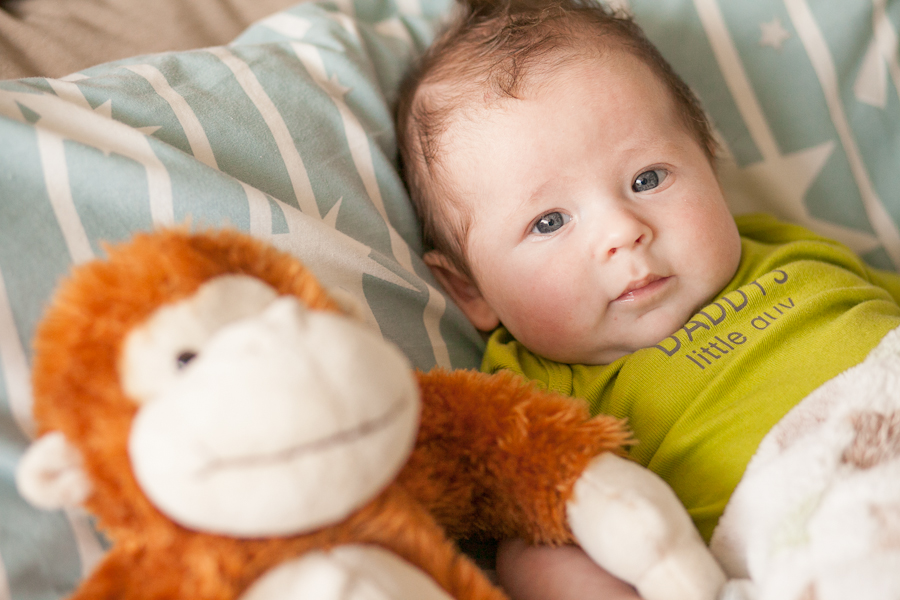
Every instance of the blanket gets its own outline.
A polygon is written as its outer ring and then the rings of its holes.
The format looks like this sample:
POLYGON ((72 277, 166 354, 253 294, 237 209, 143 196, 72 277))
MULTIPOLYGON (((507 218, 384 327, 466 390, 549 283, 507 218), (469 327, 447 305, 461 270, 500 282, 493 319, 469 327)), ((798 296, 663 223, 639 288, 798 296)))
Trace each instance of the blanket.
POLYGON ((802 401, 764 439, 730 501, 711 540, 711 548, 731 578, 721 600, 843 600, 860 597, 869 600, 895 600, 900 597, 900 329, 890 332, 862 363, 827 382, 802 401))
POLYGON ((224 44, 230 42, 257 20, 295 4, 299 0, 156 0, 149 2, 121 0, 1 0, 0 5, 0 80, 35 76, 60 77, 97 64, 142 54, 191 49, 224 44))

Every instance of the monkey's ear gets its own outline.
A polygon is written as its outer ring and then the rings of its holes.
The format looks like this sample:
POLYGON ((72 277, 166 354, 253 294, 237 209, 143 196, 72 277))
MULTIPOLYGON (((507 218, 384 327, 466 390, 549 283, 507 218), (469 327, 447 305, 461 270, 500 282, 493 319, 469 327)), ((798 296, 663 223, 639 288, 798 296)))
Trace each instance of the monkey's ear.
POLYGON ((20 460, 16 475, 16 481, 19 493, 35 507, 52 510, 79 505, 89 496, 91 489, 90 482, 82 466, 82 458, 80 452, 68 442, 61 432, 51 432, 34 441, 20 460))

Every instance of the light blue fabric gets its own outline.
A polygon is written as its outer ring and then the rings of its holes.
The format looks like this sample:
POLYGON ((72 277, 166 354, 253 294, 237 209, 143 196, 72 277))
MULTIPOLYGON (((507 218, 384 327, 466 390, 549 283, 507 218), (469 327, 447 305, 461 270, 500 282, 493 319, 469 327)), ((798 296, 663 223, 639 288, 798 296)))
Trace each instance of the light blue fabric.
POLYGON ((447 2, 430 2, 417 14, 402 14, 391 0, 364 0, 354 5, 324 3, 303 4, 260 22, 228 47, 140 57, 96 67, 61 81, 36 79, 0 83, 0 410, 0 598, 43 599, 67 594, 104 549, 83 514, 42 512, 28 506, 15 492, 13 471, 31 433, 29 380, 30 340, 45 303, 59 279, 75 264, 103 254, 102 242, 123 240, 136 231, 189 220, 197 227, 232 225, 297 253, 327 285, 345 289, 366 307, 369 321, 404 350, 416 367, 478 367, 483 343, 458 310, 441 293, 421 260, 420 230, 397 171, 391 105, 404 70, 429 41, 447 2))
POLYGON ((874 265, 894 270, 900 266, 900 71, 897 41, 900 28, 900 0, 875 0, 849 3, 841 0, 621 0, 615 4, 627 7, 676 69, 701 98, 721 137, 727 158, 721 169, 722 184, 735 212, 767 211, 847 243, 874 265))
MULTIPOLYGON (((419 228, 396 170, 396 151, 390 110, 402 72, 428 42, 451 0, 343 0, 299 5, 260 22, 227 47, 141 57, 96 67, 63 80, 0 81, 0 599, 39 600, 64 597, 102 553, 102 544, 82 514, 40 512, 28 506, 15 492, 12 473, 30 434, 29 342, 47 297, 72 264, 102 255, 101 241, 122 240, 135 231, 191 219, 196 226, 233 225, 298 253, 330 286, 341 287, 365 303, 370 321, 407 353, 417 366, 477 367, 482 341, 440 292, 420 260, 419 228)), ((848 243, 872 263, 887 268, 900 266, 900 71, 896 37, 900 26, 900 0, 616 0, 628 8, 704 102, 719 132, 726 157, 720 173, 734 211, 767 210, 848 243)))

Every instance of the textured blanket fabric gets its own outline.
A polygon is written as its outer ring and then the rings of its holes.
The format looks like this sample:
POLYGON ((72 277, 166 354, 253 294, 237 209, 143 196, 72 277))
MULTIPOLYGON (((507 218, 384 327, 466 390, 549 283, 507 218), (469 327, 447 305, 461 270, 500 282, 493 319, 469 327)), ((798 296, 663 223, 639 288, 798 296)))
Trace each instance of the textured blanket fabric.
POLYGON ((255 21, 297 3, 299 0, 152 0, 8 0, 0 3, 0 80, 34 76, 60 77, 100 63, 143 54, 191 49, 228 43, 255 21))
POLYGON ((710 545, 733 581, 722 600, 837 600, 841 599, 894 600, 900 597, 900 329, 890 332, 863 363, 828 381, 792 410, 764 439, 722 517, 710 545))

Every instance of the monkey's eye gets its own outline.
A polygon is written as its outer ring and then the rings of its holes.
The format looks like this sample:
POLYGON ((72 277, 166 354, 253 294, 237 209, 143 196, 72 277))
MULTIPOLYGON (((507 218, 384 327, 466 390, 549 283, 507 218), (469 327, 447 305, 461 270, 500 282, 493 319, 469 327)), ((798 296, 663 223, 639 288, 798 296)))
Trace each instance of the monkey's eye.
POLYGON ((222 275, 206 282, 192 295, 173 303, 163 304, 150 315, 145 322, 135 327, 126 337, 118 367, 124 391, 131 400, 138 404, 149 402, 159 397, 199 365, 188 366, 203 353, 208 345, 223 329, 231 324, 259 314, 278 298, 277 290, 258 279, 243 275, 222 275))
POLYGON ((186 350, 179 353, 176 360, 176 367, 180 370, 186 367, 190 362, 196 358, 197 354, 195 351, 190 350, 186 350))

